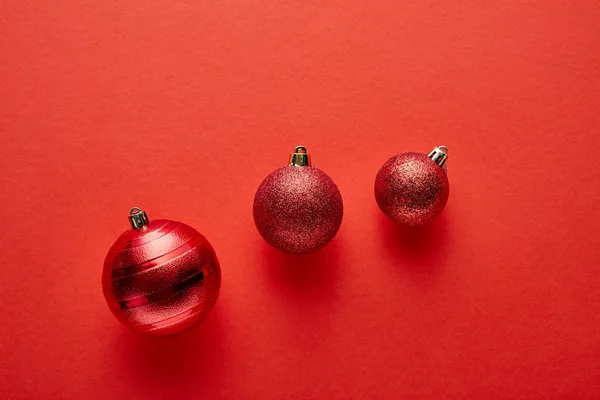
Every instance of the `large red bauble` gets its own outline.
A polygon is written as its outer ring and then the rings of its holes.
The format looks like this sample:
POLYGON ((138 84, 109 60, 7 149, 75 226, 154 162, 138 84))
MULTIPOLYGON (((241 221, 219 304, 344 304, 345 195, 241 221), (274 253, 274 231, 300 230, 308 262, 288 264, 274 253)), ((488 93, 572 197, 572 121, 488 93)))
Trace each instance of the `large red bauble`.
POLYGON ((162 219, 150 221, 147 225, 124 232, 111 247, 105 259, 102 278, 103 292, 110 309, 118 320, 134 331, 157 336, 164 336, 177 333, 190 327, 202 320, 213 307, 219 294, 221 281, 220 266, 214 251, 210 244, 201 234, 191 227, 183 223, 162 219))
POLYGON ((377 203, 384 214, 395 222, 411 226, 426 223, 438 215, 443 209, 447 202, 449 195, 449 184, 446 171, 425 154, 409 152, 397 155, 389 159, 381 168, 376 177, 374 190, 377 203))
POLYGON ((266 177, 257 190, 254 201, 253 213, 255 222, 259 232, 269 244, 285 252, 295 254, 313 252, 325 246, 336 234, 342 222, 343 210, 342 197, 336 185, 328 175, 319 169, 311 166, 287 166, 278 169, 266 177))

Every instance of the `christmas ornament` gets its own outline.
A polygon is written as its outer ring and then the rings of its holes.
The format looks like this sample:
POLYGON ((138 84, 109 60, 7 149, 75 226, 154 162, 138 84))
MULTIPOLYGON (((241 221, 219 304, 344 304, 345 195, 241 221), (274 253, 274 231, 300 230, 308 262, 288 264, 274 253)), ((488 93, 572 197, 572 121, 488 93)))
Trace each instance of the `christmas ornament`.
POLYGON ((160 219, 149 221, 145 212, 136 207, 131 210, 129 217, 132 228, 123 233, 109 250, 104 263, 102 282, 104 295, 110 309, 117 319, 134 331, 156 336, 163 336, 181 332, 202 320, 214 306, 220 291, 221 277, 220 267, 214 251, 209 242, 198 232, 188 225, 175 221, 160 219))
POLYGON ((375 195, 377 203, 385 215, 394 221, 403 224, 412 226, 428 222, 439 214, 446 204, 449 194, 449 184, 445 166, 448 150, 444 145, 433 149, 428 155, 410 152, 399 154, 389 159, 380 169, 375 180, 375 195))
POLYGON ((333 239, 341 224, 343 213, 343 206, 341 194, 332 179, 320 169, 311 166, 311 161, 305 147, 299 145, 290 156, 289 165, 279 168, 265 178, 257 190, 254 200, 253 212, 255 224, 263 238, 271 245, 287 253, 309 253, 320 249, 333 239))

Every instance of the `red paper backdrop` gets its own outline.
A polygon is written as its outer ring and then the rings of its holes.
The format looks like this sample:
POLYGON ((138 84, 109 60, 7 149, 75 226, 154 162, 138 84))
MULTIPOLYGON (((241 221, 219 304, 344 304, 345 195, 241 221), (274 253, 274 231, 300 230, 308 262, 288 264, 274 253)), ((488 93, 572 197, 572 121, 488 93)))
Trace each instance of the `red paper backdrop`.
POLYGON ((600 4, 596 1, 298 1, 0 1, 0 205, 2 266, 0 320, 0 397, 42 399, 170 398, 235 399, 396 399, 401 398, 600 399, 600 187, 600 4), (100 287, 101 266, 108 247, 127 226, 127 212, 132 205, 144 207, 152 218, 180 219, 200 230, 214 245, 222 264, 224 282, 218 305, 201 327, 162 341, 138 336, 119 325, 107 308, 100 287), (336 239, 321 252, 303 257, 286 256, 265 245, 254 227, 251 208, 254 192, 265 175, 286 162, 289 153, 296 144, 307 145, 314 163, 335 179, 344 198, 345 218, 336 239), (423 151, 442 144, 449 147, 450 200, 443 214, 431 224, 412 231, 395 226, 383 217, 373 198, 373 177, 386 158, 403 151, 423 151))

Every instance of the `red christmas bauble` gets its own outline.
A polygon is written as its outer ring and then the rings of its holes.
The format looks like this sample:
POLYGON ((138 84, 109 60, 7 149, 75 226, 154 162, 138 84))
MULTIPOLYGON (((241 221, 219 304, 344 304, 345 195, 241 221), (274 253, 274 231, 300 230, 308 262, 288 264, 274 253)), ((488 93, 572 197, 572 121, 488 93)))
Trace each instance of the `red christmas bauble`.
POLYGON ((123 233, 111 247, 105 259, 102 277, 103 291, 110 310, 123 324, 137 332, 157 336, 164 336, 180 332, 194 325, 203 319, 213 307, 219 295, 221 280, 220 266, 212 246, 201 234, 191 227, 179 222, 163 219, 148 221, 145 213, 138 209, 133 209, 130 218, 133 228, 123 233))
POLYGON ((264 239, 271 245, 285 252, 293 254, 308 253, 318 250, 331 241, 336 234, 342 222, 343 210, 342 197, 336 185, 328 175, 319 169, 311 166, 304 148, 300 146, 292 156, 291 165, 279 168, 265 178, 257 190, 254 200, 253 214, 256 227, 264 239))
POLYGON ((411 226, 425 223, 433 219, 442 211, 446 204, 449 196, 449 184, 446 172, 443 166, 447 157, 447 149, 443 146, 439 146, 428 155, 412 152, 399 154, 389 159, 380 169, 375 180, 375 195, 377 203, 384 214, 395 222, 411 226))

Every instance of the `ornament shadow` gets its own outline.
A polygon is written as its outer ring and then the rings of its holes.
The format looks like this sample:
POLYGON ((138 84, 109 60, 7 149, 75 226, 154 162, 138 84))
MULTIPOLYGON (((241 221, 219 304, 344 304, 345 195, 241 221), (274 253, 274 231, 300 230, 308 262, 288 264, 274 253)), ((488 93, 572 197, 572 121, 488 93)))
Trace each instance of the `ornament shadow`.
POLYGON ((288 298, 292 301, 299 301, 305 304, 310 305, 330 300, 334 296, 339 265, 340 253, 336 238, 335 238, 323 248, 313 253, 307 254, 291 255, 276 249, 264 242, 261 262, 265 267, 271 287, 279 291, 281 295, 288 298))
POLYGON ((121 327, 115 347, 119 371, 126 371, 130 376, 126 381, 137 386, 141 392, 166 391, 173 390, 177 392, 191 386, 201 388, 204 384, 210 385, 219 380, 222 364, 224 347, 222 342, 223 332, 221 308, 217 304, 212 312, 198 325, 187 331, 169 337, 150 337, 137 334, 121 327))
POLYGON ((416 272, 433 273, 440 272, 444 269, 445 257, 448 241, 448 221, 443 211, 438 217, 426 224, 414 227, 410 227, 397 224, 390 220, 379 211, 379 217, 380 231, 382 235, 383 247, 398 261, 400 266, 405 266, 416 272))

